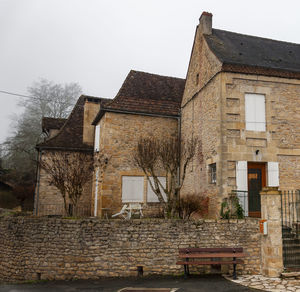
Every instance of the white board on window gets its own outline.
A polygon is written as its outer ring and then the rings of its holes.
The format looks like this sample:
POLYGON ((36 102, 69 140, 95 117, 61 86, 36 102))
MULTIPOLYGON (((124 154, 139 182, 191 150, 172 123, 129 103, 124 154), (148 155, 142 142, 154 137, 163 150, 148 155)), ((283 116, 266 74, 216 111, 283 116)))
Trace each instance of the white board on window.
POLYGON ((143 176, 122 176, 122 201, 123 203, 130 202, 136 202, 141 203, 143 202, 144 178, 143 176))
MULTIPOLYGON (((147 202, 151 202, 156 203, 154 202, 159 202, 157 195, 154 193, 150 185, 150 183, 148 180, 147 191, 147 202)), ((166 186, 166 178, 164 177, 158 177, 159 180, 164 187, 166 186)), ((162 194, 165 201, 165 202, 167 201, 167 197, 165 193, 161 187, 160 186, 160 190, 162 194)), ((153 186, 153 177, 148 178, 150 179, 153 186)))

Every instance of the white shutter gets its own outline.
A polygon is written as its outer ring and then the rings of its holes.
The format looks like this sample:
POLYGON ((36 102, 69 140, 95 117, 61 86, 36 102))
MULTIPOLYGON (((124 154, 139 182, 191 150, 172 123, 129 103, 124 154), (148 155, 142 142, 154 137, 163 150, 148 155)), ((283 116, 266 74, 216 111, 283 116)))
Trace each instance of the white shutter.
POLYGON ((268 162, 268 186, 271 187, 279 187, 279 163, 277 162, 268 162))
POLYGON ((245 94, 245 112, 246 130, 257 131, 264 131, 266 130, 266 126, 265 105, 265 96, 261 94, 245 94))
MULTIPOLYGON (((150 183, 148 180, 147 185, 147 202, 159 202, 157 195, 154 193, 150 185, 150 183)), ((159 180, 165 188, 166 185, 166 178, 164 177, 158 177, 159 180)), ((162 189, 160 186, 160 188, 161 192, 166 203, 167 200, 167 197, 165 193, 162 189)), ((153 177, 148 178, 151 180, 152 186, 153 184, 153 177)))
POLYGON ((99 151, 100 141, 100 125, 98 125, 100 124, 96 125, 95 130, 95 136, 94 147, 94 151, 97 152, 99 151))
POLYGON ((265 96, 263 95, 256 94, 255 97, 255 115, 256 127, 256 131, 264 131, 266 130, 266 126, 265 107, 265 96))
POLYGON ((242 206, 245 213, 245 216, 248 216, 248 192, 247 194, 248 188, 248 172, 247 161, 237 161, 236 166, 236 181, 237 191, 246 191, 244 192, 237 192, 237 195, 239 199, 240 205, 242 206))
POLYGON ((246 130, 250 130, 255 131, 255 99, 253 95, 251 94, 246 94, 245 97, 245 114, 246 126, 246 130))
POLYGON ((126 203, 127 202, 143 202, 144 179, 144 177, 142 176, 123 176, 122 179, 122 202, 126 203))

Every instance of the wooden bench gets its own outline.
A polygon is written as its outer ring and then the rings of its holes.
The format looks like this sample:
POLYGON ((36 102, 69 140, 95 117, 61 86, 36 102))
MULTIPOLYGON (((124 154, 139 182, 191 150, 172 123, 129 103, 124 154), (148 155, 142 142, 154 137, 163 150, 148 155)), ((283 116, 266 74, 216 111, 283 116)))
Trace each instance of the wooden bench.
POLYGON ((186 278, 189 274, 189 265, 225 265, 233 264, 233 278, 235 279, 237 278, 236 273, 236 265, 245 263, 240 258, 247 256, 248 255, 243 252, 243 248, 239 247, 230 248, 227 247, 223 248, 185 248, 179 249, 179 256, 180 260, 175 264, 184 266, 184 274, 186 278))

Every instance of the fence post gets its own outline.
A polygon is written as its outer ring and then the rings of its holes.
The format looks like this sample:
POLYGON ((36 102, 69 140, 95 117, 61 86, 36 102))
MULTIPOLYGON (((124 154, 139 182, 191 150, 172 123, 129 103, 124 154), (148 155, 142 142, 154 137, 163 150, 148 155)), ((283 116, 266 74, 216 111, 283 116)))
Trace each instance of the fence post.
POLYGON ((264 276, 273 277, 279 277, 283 269, 283 263, 282 240, 281 211, 281 193, 278 189, 278 187, 266 187, 260 192, 261 202, 261 213, 262 219, 267 219, 267 235, 262 235, 261 248, 261 271, 264 276))

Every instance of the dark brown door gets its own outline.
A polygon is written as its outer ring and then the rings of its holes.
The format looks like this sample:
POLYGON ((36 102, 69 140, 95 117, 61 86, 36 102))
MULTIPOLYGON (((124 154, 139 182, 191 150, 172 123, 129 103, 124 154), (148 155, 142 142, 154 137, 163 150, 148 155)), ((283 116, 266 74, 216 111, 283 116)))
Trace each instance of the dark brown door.
POLYGON ((260 218, 261 216, 261 211, 260 194, 259 194, 262 189, 262 188, 266 186, 266 170, 265 163, 249 163, 248 161, 248 196, 249 216, 252 217, 260 218))

